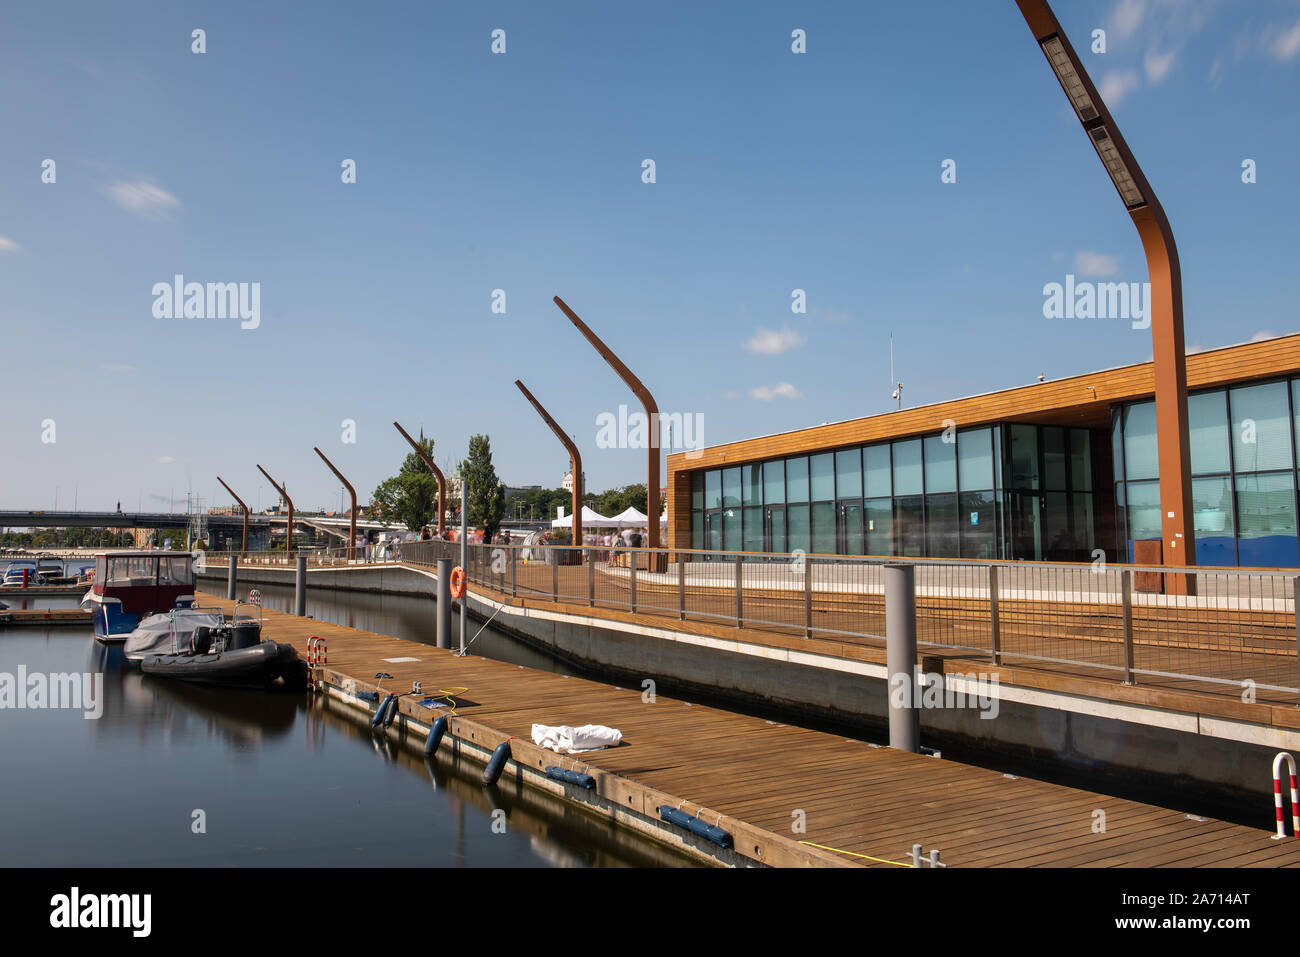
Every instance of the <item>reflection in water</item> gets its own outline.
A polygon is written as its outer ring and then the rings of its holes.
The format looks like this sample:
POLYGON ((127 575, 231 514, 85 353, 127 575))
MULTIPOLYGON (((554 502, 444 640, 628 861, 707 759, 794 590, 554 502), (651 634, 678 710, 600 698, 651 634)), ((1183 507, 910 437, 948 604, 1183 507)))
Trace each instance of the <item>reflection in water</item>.
POLYGON ((0 631, 0 673, 95 671, 103 674, 103 717, 87 721, 80 710, 0 710, 0 739, 8 778, 23 785, 0 789, 0 843, 8 866, 202 865, 207 866, 567 866, 676 865, 685 862, 670 851, 620 833, 555 801, 512 784, 486 792, 478 782, 481 767, 442 755, 431 768, 422 758, 422 739, 393 728, 378 737, 345 706, 318 696, 208 688, 144 676, 123 661, 121 646, 101 646, 87 630, 22 628, 0 631), (506 834, 493 833, 492 810, 506 812, 506 834), (194 828, 200 810, 206 826, 194 828))

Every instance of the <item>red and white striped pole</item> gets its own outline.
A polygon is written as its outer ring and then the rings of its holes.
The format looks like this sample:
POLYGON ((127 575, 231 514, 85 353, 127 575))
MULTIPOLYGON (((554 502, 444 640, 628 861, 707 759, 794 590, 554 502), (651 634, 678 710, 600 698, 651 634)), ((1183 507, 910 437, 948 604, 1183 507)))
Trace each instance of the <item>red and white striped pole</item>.
POLYGON ((1283 813, 1280 768, 1281 762, 1285 757, 1289 770, 1290 796, 1292 819, 1293 836, 1300 838, 1300 802, 1298 798, 1296 762, 1292 755, 1286 752, 1280 752, 1274 757, 1273 768, 1273 781, 1277 832, 1273 839, 1282 839, 1286 837, 1283 813))

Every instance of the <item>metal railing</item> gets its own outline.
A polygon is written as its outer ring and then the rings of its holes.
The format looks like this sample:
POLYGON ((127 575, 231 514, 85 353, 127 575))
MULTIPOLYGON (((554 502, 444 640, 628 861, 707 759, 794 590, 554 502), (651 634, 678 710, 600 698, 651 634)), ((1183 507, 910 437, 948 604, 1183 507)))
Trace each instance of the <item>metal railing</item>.
MULTIPOLYGON (((912 559, 660 549, 469 544, 468 581, 506 595, 683 620, 700 620, 815 639, 820 638, 883 647, 885 627, 882 566, 899 562, 915 564, 918 644, 987 658, 994 664, 1024 660, 1052 670, 1135 683, 1139 676, 1204 683, 1245 698, 1257 689, 1300 695, 1296 611, 1300 590, 1297 570, 1286 570, 912 559)), ((431 567, 439 557, 460 561, 460 544, 429 540, 402 545, 400 562, 431 567)))

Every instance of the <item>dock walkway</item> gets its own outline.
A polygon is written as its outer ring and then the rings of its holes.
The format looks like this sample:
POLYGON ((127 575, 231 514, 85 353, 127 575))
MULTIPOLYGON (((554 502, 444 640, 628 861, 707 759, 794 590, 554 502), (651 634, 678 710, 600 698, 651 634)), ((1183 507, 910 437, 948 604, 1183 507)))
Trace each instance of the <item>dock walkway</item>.
MULTIPOLYGON (((1273 841, 1271 831, 1194 818, 1181 812, 871 745, 865 742, 658 696, 648 704, 641 688, 621 688, 443 650, 436 647, 266 610, 266 637, 291 643, 304 655, 308 637, 318 635, 328 642, 328 664, 319 670, 333 697, 355 702, 357 690, 408 691, 420 680, 424 695, 461 687, 443 746, 482 760, 500 743, 509 739, 514 759, 505 771, 581 807, 719 863, 736 865, 897 867, 915 844, 938 851, 947 866, 1115 866, 1148 867, 1295 866, 1300 863, 1300 840, 1273 841), (605 724, 622 730, 623 746, 585 755, 561 756, 532 744, 531 725, 605 724), (678 807, 730 832, 736 841, 731 853, 659 820, 659 806, 678 807), (545 778, 549 764, 583 771, 597 779, 594 793, 545 778), (394 678, 376 681, 379 671, 394 678)), ((400 715, 390 734, 422 730, 446 710, 424 708, 411 696, 400 698, 400 715)), ((201 604, 230 611, 231 602, 201 593, 201 604)), ((1270 822, 1272 808, 1260 807, 1261 824, 1270 822)))

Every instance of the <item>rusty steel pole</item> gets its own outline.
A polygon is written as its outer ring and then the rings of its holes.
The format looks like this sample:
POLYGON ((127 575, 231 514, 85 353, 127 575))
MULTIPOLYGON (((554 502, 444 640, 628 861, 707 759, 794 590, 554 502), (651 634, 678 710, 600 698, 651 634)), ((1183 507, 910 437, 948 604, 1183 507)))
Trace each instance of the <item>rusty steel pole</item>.
POLYGON ((352 485, 317 446, 314 450, 347 489, 351 499, 350 519, 347 557, 350 562, 354 556, 357 502, 356 492, 352 485))
POLYGON ((440 539, 445 531, 445 495, 446 483, 444 475, 432 458, 415 439, 410 436, 398 423, 392 423, 412 447, 416 453, 433 472, 438 482, 437 511, 437 527, 440 539))
POLYGON ((660 476, 659 409, 651 393, 612 351, 567 305, 560 297, 554 296, 553 300, 624 382, 642 402, 648 421, 650 436, 647 469, 647 508, 649 525, 648 534, 648 548, 654 550, 660 548, 660 476))
POLYGON ((565 447, 569 453, 573 478, 572 503, 572 544, 579 547, 583 545, 582 510, 583 486, 581 457, 577 446, 519 379, 514 382, 565 447))
POLYGON ((286 529, 286 558, 292 554, 292 539, 293 519, 294 509, 293 504, 284 487, 276 483, 266 470, 259 464, 257 467, 267 479, 277 490, 284 499, 287 504, 288 510, 288 523, 286 529))
MULTIPOLYGON (((1017 0, 1021 13, 1046 56, 1137 228, 1147 261, 1151 291, 1148 305, 1153 344, 1154 388, 1164 564, 1193 566, 1196 560, 1191 488, 1181 271, 1175 240, 1164 210, 1046 0, 1017 0)), ((1165 575, 1170 589, 1182 594, 1195 589, 1195 581, 1189 575, 1165 575)))
POLYGON ((220 476, 217 476, 219 482, 236 501, 240 505, 243 512, 243 523, 240 555, 241 559, 247 551, 248 545, 248 534, 249 510, 246 504, 233 491, 229 486, 220 476))

